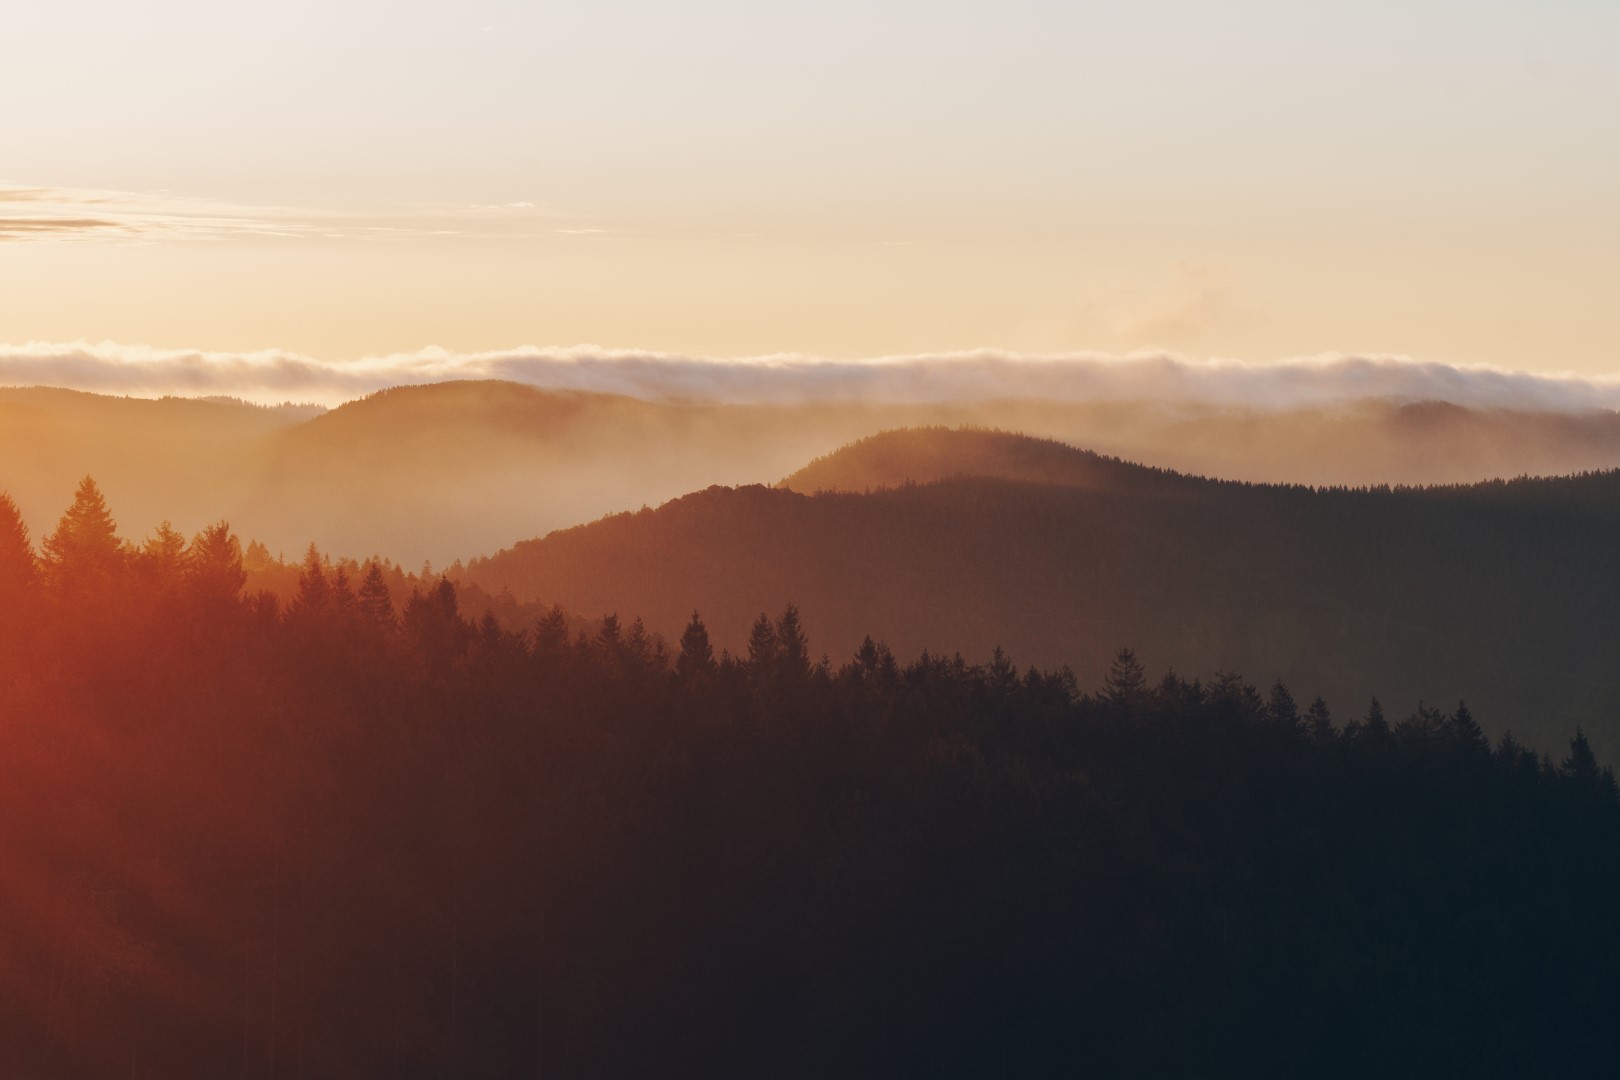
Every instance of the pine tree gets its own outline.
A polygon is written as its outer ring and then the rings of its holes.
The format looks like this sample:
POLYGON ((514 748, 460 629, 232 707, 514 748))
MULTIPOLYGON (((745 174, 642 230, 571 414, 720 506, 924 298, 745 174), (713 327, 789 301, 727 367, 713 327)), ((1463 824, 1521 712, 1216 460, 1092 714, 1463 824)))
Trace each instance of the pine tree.
POLYGON ((638 615, 624 636, 622 653, 625 663, 632 668, 643 669, 650 667, 653 662, 653 650, 650 637, 646 630, 643 620, 638 615))
POLYGON ((1491 751, 1489 742, 1482 729, 1472 716, 1471 712, 1463 701, 1459 700, 1456 710, 1451 719, 1451 723, 1459 748, 1466 754, 1473 757, 1488 757, 1491 751))
POLYGON ((566 616, 560 605, 554 605, 548 613, 536 622, 533 654, 537 662, 544 668, 552 668, 564 662, 569 646, 569 628, 566 616))
POLYGON ((787 677, 797 679, 808 675, 809 667, 808 642, 801 626, 798 609, 790 602, 776 624, 777 660, 779 670, 787 677))
POLYGON ((1123 647, 1118 650, 1105 679, 1102 695, 1104 700, 1116 706, 1123 707, 1133 706, 1140 703, 1145 696, 1146 680, 1144 669, 1131 648, 1123 647))
POLYGON ((366 572, 357 595, 357 607, 366 623, 378 629, 392 629, 395 625, 395 617, 390 593, 379 561, 373 557, 366 565, 366 572))
POLYGON ((779 653, 779 646, 775 627, 766 613, 761 613, 753 625, 748 646, 748 666, 758 676, 774 671, 779 653))
POLYGON ((676 661, 676 673, 684 680, 712 674, 716 668, 715 658, 708 632, 698 612, 694 610, 690 621, 681 637, 679 654, 676 661))
POLYGON ((455 585, 442 575, 437 584, 426 593, 416 588, 405 605, 402 622, 406 635, 431 662, 443 663, 464 651, 470 629, 459 615, 459 608, 455 585))
POLYGON ((239 598, 247 580, 240 541, 230 530, 228 523, 221 521, 204 529, 194 537, 185 555, 186 574, 194 589, 201 595, 219 600, 234 601, 239 598))
POLYGON ((37 561, 30 542, 27 528, 13 500, 6 494, 0 492, 0 618, 32 590, 38 575, 37 561))
POLYGON ((326 574, 321 555, 313 541, 307 549, 298 581, 298 590, 289 606, 289 615, 296 618, 310 618, 322 616, 330 606, 331 587, 326 574))
POLYGON ((1380 741, 1390 738, 1391 728, 1385 716, 1383 708, 1377 697, 1372 697, 1368 710, 1359 726, 1358 735, 1370 741, 1380 741))
POLYGON ((1266 713, 1271 722, 1281 727, 1292 730, 1298 726, 1300 718, 1295 700, 1280 677, 1274 684, 1270 691, 1266 707, 1266 713))
POLYGON ((1307 710, 1306 719, 1312 738, 1319 742, 1330 742, 1334 735, 1330 712, 1326 701, 1320 696, 1315 696, 1307 710))
POLYGON ((1564 760, 1559 771, 1561 775, 1574 783, 1583 793, 1612 799, 1616 793, 1616 780, 1611 769, 1600 766, 1582 728, 1578 727, 1570 743, 1570 756, 1564 760))
POLYGON ((622 632, 616 612, 604 615, 601 626, 596 637, 596 645, 603 658, 616 661, 620 655, 622 632))
POLYGON ((181 579, 186 569, 186 539, 165 519, 146 541, 140 550, 139 564, 150 576, 160 581, 175 582, 181 579))
POLYGON ((55 531, 43 541, 41 567, 46 585, 54 591, 93 591, 105 587, 125 562, 123 547, 117 535, 116 525, 93 478, 86 476, 78 486, 73 503, 61 518, 55 531))

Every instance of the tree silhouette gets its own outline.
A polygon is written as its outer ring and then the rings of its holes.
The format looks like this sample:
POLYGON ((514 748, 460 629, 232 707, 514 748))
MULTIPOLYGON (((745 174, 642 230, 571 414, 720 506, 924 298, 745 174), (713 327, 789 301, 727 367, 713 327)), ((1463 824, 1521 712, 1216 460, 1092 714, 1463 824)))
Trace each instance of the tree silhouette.
POLYGON ((29 540, 28 530, 13 500, 6 493, 0 493, 0 606, 10 606, 19 602, 32 587, 38 574, 36 559, 29 540))
POLYGON ((228 523, 222 521, 205 528, 194 537, 185 553, 184 564, 188 580, 200 594, 215 601, 224 602, 237 600, 247 580, 240 541, 230 530, 228 523))
POLYGON ((768 615, 762 612, 752 626, 748 644, 747 663, 756 678, 765 676, 775 671, 780 649, 776 629, 768 615))
POLYGON ((306 551, 298 579, 297 589, 288 611, 297 618, 318 619, 326 613, 331 603, 331 585, 325 570, 321 554, 315 544, 311 543, 306 551))
POLYGON ((1489 741, 1481 727, 1473 717, 1465 702, 1459 700, 1456 710, 1451 719, 1452 724, 1459 747, 1467 754, 1477 758, 1489 756, 1491 749, 1489 741))
POLYGON ((1116 654, 1105 679, 1102 696, 1107 701, 1117 706, 1133 705, 1141 700, 1146 687, 1146 677, 1142 666, 1131 647, 1121 647, 1116 654))
POLYGON ((676 672, 683 679, 690 679, 713 673, 716 667, 715 658, 707 629, 698 612, 694 610, 691 619, 683 633, 680 642, 680 650, 676 660, 676 672))
POLYGON ((395 624, 393 604, 380 561, 373 559, 366 564, 366 572, 356 596, 358 609, 369 625, 379 629, 392 629, 395 624))
POLYGON ((1275 724, 1281 727, 1292 729, 1296 727, 1300 721, 1297 705, 1294 698, 1282 681, 1278 679, 1273 685, 1269 693, 1266 708, 1267 717, 1275 724))
POLYGON ((93 478, 87 475, 78 485, 73 502, 60 520, 55 531, 43 540, 41 564, 43 580, 55 592, 71 591, 83 594, 104 590, 123 566, 125 559, 123 547, 117 535, 116 525, 93 478))
POLYGON ((140 552, 140 562, 151 575, 160 581, 178 582, 186 571, 186 539, 167 521, 163 521, 142 546, 140 552))
POLYGON ((798 608, 789 602, 775 626, 776 663, 783 676, 792 679, 801 679, 809 672, 808 641, 802 629, 798 608))

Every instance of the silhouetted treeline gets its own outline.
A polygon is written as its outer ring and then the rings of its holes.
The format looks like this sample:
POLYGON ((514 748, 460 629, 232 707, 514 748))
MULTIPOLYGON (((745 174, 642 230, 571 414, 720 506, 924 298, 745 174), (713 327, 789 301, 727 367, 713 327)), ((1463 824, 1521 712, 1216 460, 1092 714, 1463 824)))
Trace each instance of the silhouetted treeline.
POLYGON ((1493 749, 1465 706, 1387 717, 1377 703, 1346 717, 1234 676, 1151 679, 1127 650, 1090 694, 1068 673, 926 655, 906 663, 869 640, 850 658, 818 658, 793 608, 757 619, 738 656, 716 650, 696 614, 673 646, 611 615, 583 634, 559 609, 518 634, 464 615, 448 580, 393 604, 380 563, 340 580, 311 558, 289 603, 244 593, 240 545, 223 524, 187 540, 163 531, 139 549, 123 544, 90 482, 36 556, 8 501, 0 509, 0 1075, 83 1077, 515 1076, 1594 1075, 1612 1066, 1608 1016, 1620 984, 1620 799, 1581 736, 1555 764, 1505 738, 1493 749))

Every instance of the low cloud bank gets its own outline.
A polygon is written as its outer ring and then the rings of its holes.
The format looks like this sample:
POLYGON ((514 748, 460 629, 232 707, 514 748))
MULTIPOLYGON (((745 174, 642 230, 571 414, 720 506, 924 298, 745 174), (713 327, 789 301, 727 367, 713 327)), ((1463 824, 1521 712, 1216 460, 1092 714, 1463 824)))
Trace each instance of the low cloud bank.
POLYGON ((839 361, 791 354, 724 360, 587 346, 460 353, 437 349, 333 363, 282 351, 223 353, 83 343, 0 345, 0 386, 39 385, 134 396, 229 395, 260 403, 309 402, 333 405, 391 386, 495 378, 541 388, 617 393, 644 399, 771 403, 863 401, 918 404, 993 399, 1028 399, 1071 402, 1149 400, 1177 403, 1283 408, 1330 404, 1370 398, 1444 401, 1466 406, 1568 411, 1620 408, 1620 376, 1588 377, 1425 362, 1397 356, 1323 355, 1262 363, 1193 359, 1165 353, 1027 355, 994 350, 839 361))

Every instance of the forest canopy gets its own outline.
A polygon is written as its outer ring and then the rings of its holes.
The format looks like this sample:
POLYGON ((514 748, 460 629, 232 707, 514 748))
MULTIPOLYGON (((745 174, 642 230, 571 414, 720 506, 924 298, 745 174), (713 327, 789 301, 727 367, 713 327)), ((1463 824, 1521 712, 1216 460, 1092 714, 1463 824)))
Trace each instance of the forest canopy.
POLYGON ((555 608, 518 632, 464 612, 455 583, 441 577, 395 604, 380 562, 353 577, 311 551, 288 602, 245 590, 241 543, 222 522, 188 539, 161 527, 141 545, 124 542, 90 479, 36 551, 11 501, 0 499, 0 888, 0 1073, 65 1076, 510 1075, 1044 1075, 1056 1072, 1365 1075, 1376 1072, 1574 1073, 1610 1062, 1607 1007, 1620 989, 1620 799, 1581 734, 1553 761, 1505 736, 1492 746, 1467 706, 1344 709, 1230 673, 1155 676, 1121 648, 1099 687, 1079 687, 1069 670, 1023 668, 1005 654, 900 657, 870 638, 847 658, 819 657, 794 606, 758 615, 743 652, 717 650, 697 612, 671 647, 627 613, 583 621, 555 608))

